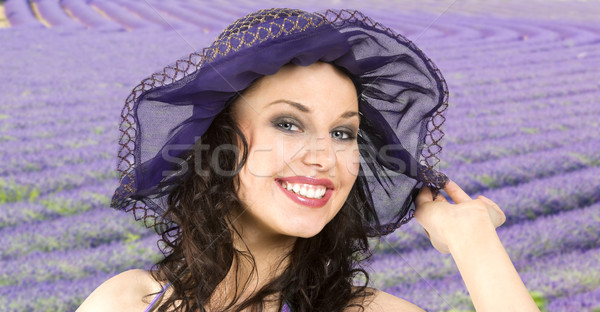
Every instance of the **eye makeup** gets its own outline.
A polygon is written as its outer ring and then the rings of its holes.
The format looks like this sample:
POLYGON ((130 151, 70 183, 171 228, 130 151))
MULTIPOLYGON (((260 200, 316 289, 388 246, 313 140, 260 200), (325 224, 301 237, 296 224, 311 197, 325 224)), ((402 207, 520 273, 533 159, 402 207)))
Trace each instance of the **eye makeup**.
MULTIPOLYGON (((299 119, 287 114, 285 115, 278 115, 271 119, 270 123, 275 128, 287 133, 303 132, 304 128, 303 124, 299 119), (289 129, 291 128, 298 128, 295 130, 289 129)), ((346 138, 341 138, 340 141, 350 141, 356 139, 357 128, 351 125, 345 125, 334 129, 329 133, 339 133, 346 134, 346 138)))

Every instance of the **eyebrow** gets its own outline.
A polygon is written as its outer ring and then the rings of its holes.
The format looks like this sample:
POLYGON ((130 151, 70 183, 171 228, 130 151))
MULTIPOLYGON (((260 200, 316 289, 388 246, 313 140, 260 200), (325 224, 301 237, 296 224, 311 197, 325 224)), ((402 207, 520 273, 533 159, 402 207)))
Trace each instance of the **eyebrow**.
MULTIPOLYGON (((304 105, 297 102, 292 101, 283 99, 279 99, 272 102, 267 105, 267 107, 276 104, 280 103, 287 104, 305 113, 310 113, 311 111, 309 108, 304 105)), ((355 116, 359 118, 360 120, 360 116, 358 112, 354 111, 347 111, 340 116, 341 117, 347 119, 355 116)))

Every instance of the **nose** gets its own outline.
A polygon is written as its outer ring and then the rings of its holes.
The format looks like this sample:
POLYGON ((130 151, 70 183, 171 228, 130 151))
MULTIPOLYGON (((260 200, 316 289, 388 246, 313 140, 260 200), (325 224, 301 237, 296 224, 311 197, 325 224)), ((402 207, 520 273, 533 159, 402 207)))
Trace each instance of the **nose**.
POLYGON ((303 163, 309 166, 314 167, 320 171, 327 171, 334 167, 336 163, 336 155, 330 138, 326 137, 317 137, 312 139, 307 142, 307 145, 303 151, 302 158, 303 163))

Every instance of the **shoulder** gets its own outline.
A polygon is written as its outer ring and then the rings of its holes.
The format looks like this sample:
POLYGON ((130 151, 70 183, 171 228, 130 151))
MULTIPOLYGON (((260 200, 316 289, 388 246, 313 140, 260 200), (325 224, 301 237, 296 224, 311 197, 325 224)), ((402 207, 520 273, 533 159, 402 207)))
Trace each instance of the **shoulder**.
POLYGON ((365 312, 426 312, 414 304, 406 300, 397 297, 380 290, 371 287, 367 287, 367 291, 374 293, 375 294, 364 302, 365 312))
POLYGON ((90 294, 76 311, 77 312, 125 311, 143 311, 152 299, 151 297, 144 298, 144 296, 161 290, 163 286, 154 280, 149 271, 138 269, 133 269, 121 273, 107 280, 99 286, 90 294))

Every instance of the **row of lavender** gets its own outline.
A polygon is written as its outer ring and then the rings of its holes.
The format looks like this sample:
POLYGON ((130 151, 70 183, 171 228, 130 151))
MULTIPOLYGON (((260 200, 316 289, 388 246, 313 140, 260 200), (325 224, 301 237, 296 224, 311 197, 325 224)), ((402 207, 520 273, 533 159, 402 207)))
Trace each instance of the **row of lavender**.
MULTIPOLYGON (((22 0, 7 0, 4 5, 5 13, 9 22, 12 27, 27 28, 53 28, 70 31, 82 30, 88 28, 104 31, 113 31, 143 29, 152 30, 172 29, 200 28, 206 31, 216 30, 222 28, 226 22, 222 18, 228 16, 223 9, 225 4, 202 7, 193 2, 186 3, 155 1, 124 1, 120 0, 100 1, 65 0, 36 0, 32 1, 22 0)), ((234 13, 241 13, 245 10, 228 10, 234 13)))
MULTIPOLYGON (((598 90, 595 80, 600 55, 597 51, 598 30, 565 23, 560 29, 548 23, 494 19, 462 19, 448 15, 417 41, 443 71, 452 89, 441 168, 474 197, 481 193, 500 204, 509 220, 497 231, 529 289, 547 302, 548 311, 586 310, 600 305, 599 229, 600 211, 599 131, 598 90)), ((146 268, 159 258, 154 235, 126 215, 106 208, 117 181, 114 171, 118 116, 121 104, 134 84, 152 71, 200 47, 217 35, 207 26, 213 21, 206 19, 206 24, 191 26, 204 30, 176 34, 149 29, 116 33, 87 34, 83 31, 53 32, 18 29, 0 33, 2 42, 7 42, 0 64, 16 80, 0 85, 0 241, 0 304, 12 311, 72 311, 99 283, 128 268, 146 268)), ((451 258, 432 249, 418 224, 412 222, 375 246, 376 256, 370 265, 375 285, 432 311, 470 308, 468 296, 451 258)), ((373 15, 416 36, 428 23, 414 14, 391 14, 373 10, 373 15)), ((143 14, 126 15, 121 2, 111 0, 105 6, 120 4, 119 11, 101 10, 124 18, 103 19, 127 29, 125 19, 138 19, 143 14)), ((213 17, 222 23, 241 15, 240 8, 226 9, 217 5, 213 17)), ((39 13, 51 24, 52 1, 35 1, 39 13)), ((163 1, 165 7, 181 9, 195 4, 170 1, 163 1)), ((84 3, 98 17, 98 0, 84 3)), ((60 6, 83 5, 84 1, 60 1, 60 6)), ((70 9, 70 15, 75 16, 85 9, 70 9)))

